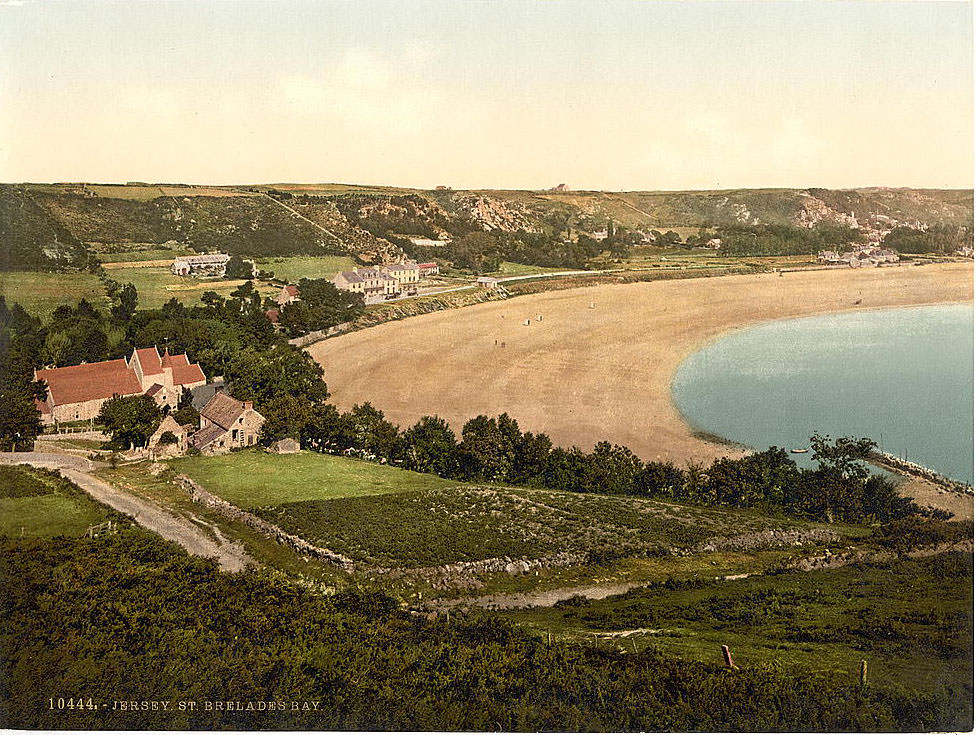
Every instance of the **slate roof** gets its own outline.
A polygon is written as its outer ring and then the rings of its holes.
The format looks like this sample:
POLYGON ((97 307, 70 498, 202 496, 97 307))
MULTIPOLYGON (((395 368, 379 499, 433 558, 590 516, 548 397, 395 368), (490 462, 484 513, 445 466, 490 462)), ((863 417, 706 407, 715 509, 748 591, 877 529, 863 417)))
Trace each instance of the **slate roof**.
POLYGON ((223 427, 223 431, 228 430, 246 409, 244 402, 235 399, 225 393, 216 393, 213 397, 201 411, 200 414, 219 427, 223 427))
POLYGON ((215 425, 211 425, 204 429, 198 431, 191 437, 190 441, 193 446, 200 449, 212 443, 215 439, 224 434, 227 430, 215 425))

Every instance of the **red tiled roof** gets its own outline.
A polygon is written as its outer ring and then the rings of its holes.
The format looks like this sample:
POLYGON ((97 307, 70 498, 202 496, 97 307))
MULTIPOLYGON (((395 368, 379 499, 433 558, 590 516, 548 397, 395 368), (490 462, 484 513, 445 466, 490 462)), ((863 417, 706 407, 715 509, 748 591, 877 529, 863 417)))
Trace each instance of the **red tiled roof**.
POLYGON ((293 296, 299 296, 299 289, 297 285, 285 285, 284 290, 288 295, 293 296))
POLYGON ((422 263, 417 266, 419 269, 436 268, 438 267, 437 263, 422 263))
POLYGON ((162 366, 159 354, 156 347, 144 348, 135 350, 135 353, 138 357, 144 375, 154 375, 162 372, 162 366))
POLYGON ((162 367, 168 367, 185 366, 190 364, 187 356, 185 353, 177 355, 172 355, 166 351, 163 356, 161 362, 162 367))
POLYGON ((272 308, 265 311, 266 316, 272 324, 277 324, 279 320, 280 311, 277 309, 272 308))
POLYGON ((151 397, 156 395, 161 389, 162 391, 163 386, 159 384, 153 384, 144 394, 151 397))
POLYGON ((133 370, 129 369, 124 358, 75 366, 37 370, 35 379, 46 381, 52 406, 100 399, 106 399, 116 395, 134 395, 142 393, 142 387, 133 370))
POLYGON ((185 385, 205 381, 206 378, 199 364, 191 364, 181 365, 177 364, 172 367, 174 385, 185 385))

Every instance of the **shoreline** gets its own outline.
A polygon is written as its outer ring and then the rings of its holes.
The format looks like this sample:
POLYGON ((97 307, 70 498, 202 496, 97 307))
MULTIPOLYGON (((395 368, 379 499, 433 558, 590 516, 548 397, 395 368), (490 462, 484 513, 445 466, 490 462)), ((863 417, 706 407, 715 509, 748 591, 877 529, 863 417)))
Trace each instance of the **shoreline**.
POLYGON ((682 465, 735 454, 733 448, 703 440, 672 404, 671 383, 680 363, 703 346, 731 332, 763 322, 861 310, 973 302, 972 264, 951 262, 918 268, 772 273, 599 286, 544 292, 385 324, 311 345, 307 351, 326 368, 325 378, 336 404, 343 410, 367 400, 401 426, 408 426, 424 415, 441 415, 458 432, 465 421, 477 415, 508 413, 518 420, 523 430, 548 433, 555 445, 589 447, 601 439, 628 446, 645 460, 670 460, 682 465))

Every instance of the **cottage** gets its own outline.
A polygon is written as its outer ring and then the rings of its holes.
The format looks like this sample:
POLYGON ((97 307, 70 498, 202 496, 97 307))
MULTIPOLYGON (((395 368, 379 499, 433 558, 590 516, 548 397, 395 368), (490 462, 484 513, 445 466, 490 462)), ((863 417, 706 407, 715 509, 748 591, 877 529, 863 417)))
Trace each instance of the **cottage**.
POLYGON ((283 307, 298 301, 300 300, 300 295, 298 285, 284 285, 277 298, 278 307, 283 307))
POLYGON ((439 272, 439 265, 435 262, 430 262, 428 263, 424 263, 418 264, 419 273, 421 278, 427 277, 433 275, 437 275, 439 272))
POLYGON ((161 457, 179 456, 185 453, 188 447, 189 429, 181 425, 171 416, 166 416, 147 443, 150 455, 153 459, 161 457), (162 439, 166 435, 166 440, 162 439))
POLYGON ((253 409, 253 404, 249 401, 239 401, 224 393, 216 393, 200 413, 200 428, 190 439, 191 445, 205 454, 218 454, 228 452, 234 448, 252 446, 256 443, 265 419, 260 413, 253 409))
POLYGON ((59 368, 35 370, 34 379, 46 383, 47 398, 34 402, 45 424, 94 419, 106 400, 120 396, 150 395, 160 407, 176 408, 184 390, 193 390, 206 384, 206 377, 198 364, 191 364, 185 354, 172 355, 166 350, 161 357, 156 347, 135 350, 129 359, 119 359, 59 368))
POLYGON ((178 256, 171 265, 171 272, 175 275, 197 277, 223 277, 226 272, 227 263, 230 259, 230 255, 225 253, 211 253, 202 255, 186 256, 178 256))

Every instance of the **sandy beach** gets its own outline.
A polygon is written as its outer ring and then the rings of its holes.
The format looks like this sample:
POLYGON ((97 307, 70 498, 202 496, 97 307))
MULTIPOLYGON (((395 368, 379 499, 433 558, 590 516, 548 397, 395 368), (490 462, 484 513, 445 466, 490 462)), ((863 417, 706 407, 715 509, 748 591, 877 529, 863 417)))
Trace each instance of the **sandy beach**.
POLYGON ((956 263, 914 267, 777 273, 603 286, 549 292, 393 322, 315 344, 308 350, 325 368, 325 377, 336 404, 344 410, 367 400, 384 411, 389 419, 405 427, 425 415, 438 415, 448 420, 458 433, 466 420, 481 413, 493 415, 506 412, 517 419, 522 429, 547 433, 556 444, 590 449, 600 439, 626 445, 645 460, 706 461, 734 451, 696 436, 671 403, 670 382, 681 361, 702 345, 732 330, 764 321, 850 310, 973 301, 972 264, 956 263))

